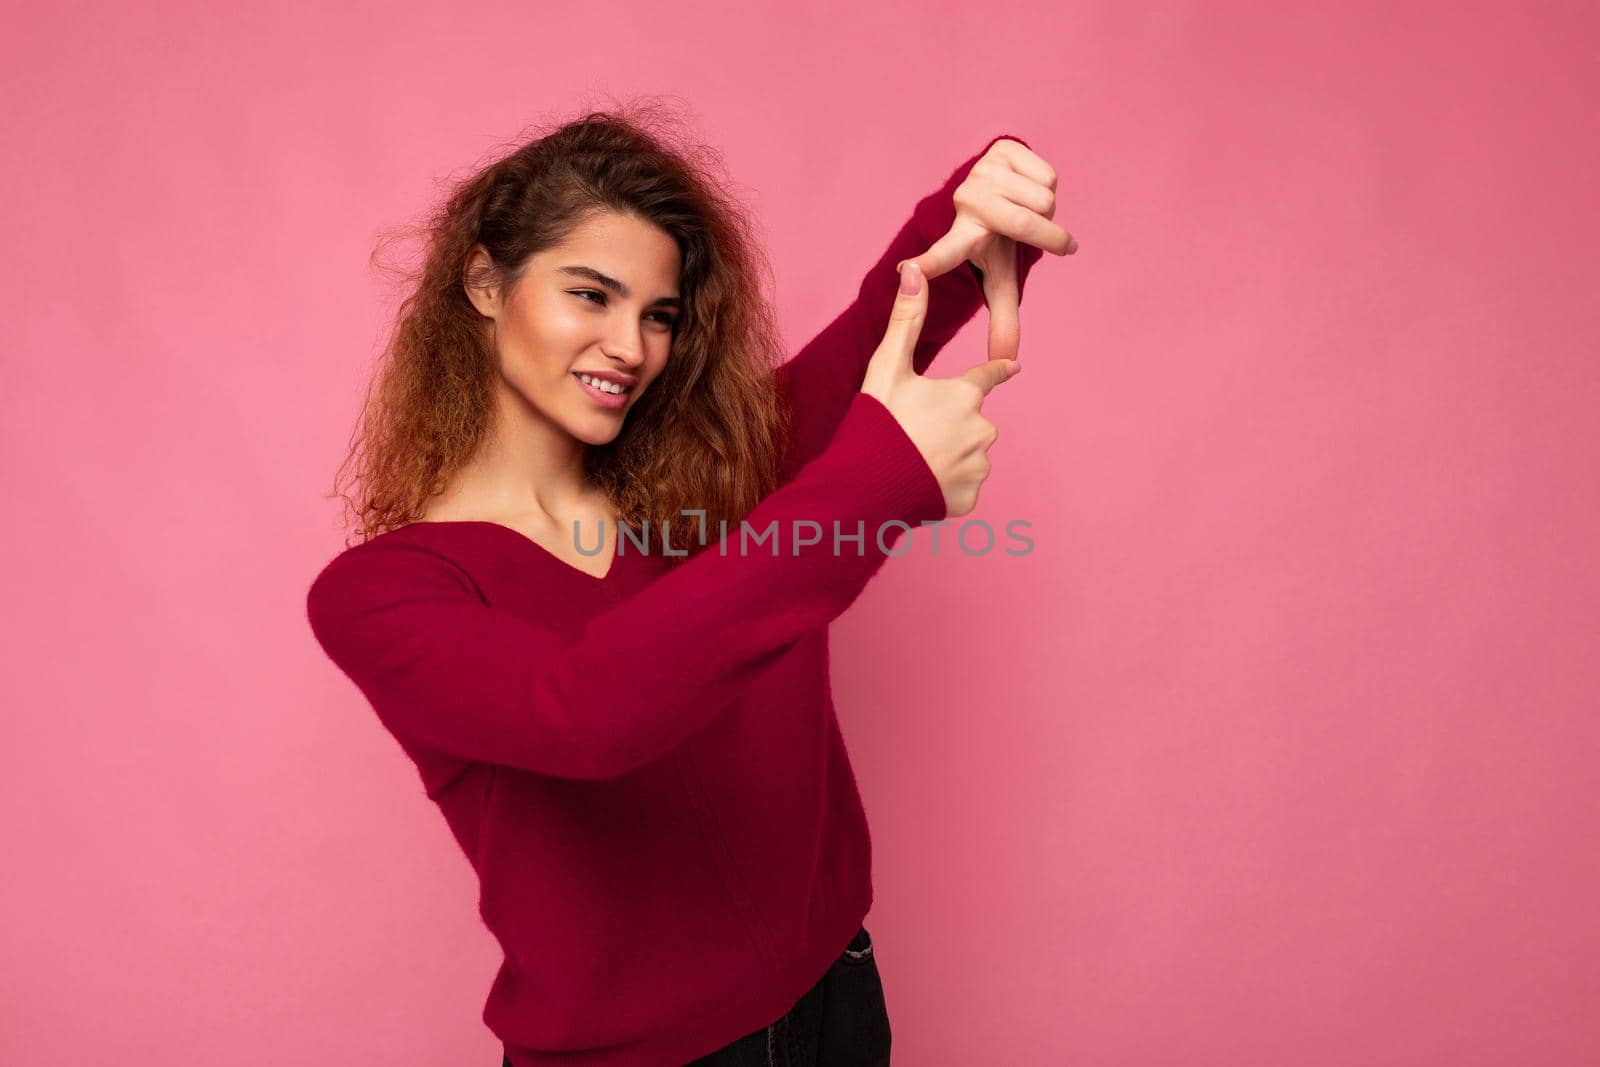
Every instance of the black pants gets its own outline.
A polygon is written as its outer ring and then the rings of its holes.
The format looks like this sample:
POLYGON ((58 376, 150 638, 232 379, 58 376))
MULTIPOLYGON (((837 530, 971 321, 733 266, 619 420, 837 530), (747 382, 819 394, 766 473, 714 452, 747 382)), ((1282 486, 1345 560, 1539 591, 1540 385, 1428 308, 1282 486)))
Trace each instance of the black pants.
MULTIPOLYGON (((890 1062, 891 1030, 881 978, 877 967, 870 935, 864 925, 818 983, 778 1020, 688 1064, 686 1067, 888 1067, 890 1062)), ((508 1056, 501 1067, 512 1067, 508 1056)))

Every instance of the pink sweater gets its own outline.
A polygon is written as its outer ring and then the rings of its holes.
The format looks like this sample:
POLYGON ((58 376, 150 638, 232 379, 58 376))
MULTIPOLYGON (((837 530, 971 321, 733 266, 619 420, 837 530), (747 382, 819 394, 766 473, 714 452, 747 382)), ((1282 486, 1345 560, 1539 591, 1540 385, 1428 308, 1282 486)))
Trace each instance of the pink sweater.
MULTIPOLYGON (((894 298, 897 261, 924 252, 953 222, 952 194, 977 155, 922 201, 862 282, 857 299, 779 371, 780 385, 796 427, 783 483, 745 519, 757 534, 777 520, 777 555, 770 541, 741 551, 737 532, 672 568, 652 531, 651 555, 622 544, 603 579, 579 571, 511 528, 485 521, 416 522, 340 552, 315 578, 306 601, 313 634, 411 759, 480 880, 480 915, 505 952, 482 1016, 517 1066, 662 1067, 684 1064, 775 1021, 818 981, 859 929, 873 902, 870 834, 830 694, 827 625, 847 609, 887 558, 875 533, 895 550, 898 527, 946 517, 941 489, 925 461, 885 406, 859 391, 867 361, 882 338, 894 298), (822 542, 796 550, 794 532, 812 538, 820 526, 822 542)), ((978 275, 968 264, 931 281, 930 308, 913 362, 919 372, 984 303, 978 275)), ((1023 277, 1041 252, 1018 246, 1023 277)))

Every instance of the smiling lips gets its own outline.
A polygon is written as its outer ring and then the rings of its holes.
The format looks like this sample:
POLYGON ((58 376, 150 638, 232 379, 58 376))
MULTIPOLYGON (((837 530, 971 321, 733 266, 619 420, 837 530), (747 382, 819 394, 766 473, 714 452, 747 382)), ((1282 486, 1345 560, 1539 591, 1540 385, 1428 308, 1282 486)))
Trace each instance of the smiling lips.
POLYGON ((603 407, 614 410, 625 408, 633 382, 626 376, 608 373, 600 374, 592 374, 585 372, 575 372, 573 376, 588 395, 597 403, 603 407))

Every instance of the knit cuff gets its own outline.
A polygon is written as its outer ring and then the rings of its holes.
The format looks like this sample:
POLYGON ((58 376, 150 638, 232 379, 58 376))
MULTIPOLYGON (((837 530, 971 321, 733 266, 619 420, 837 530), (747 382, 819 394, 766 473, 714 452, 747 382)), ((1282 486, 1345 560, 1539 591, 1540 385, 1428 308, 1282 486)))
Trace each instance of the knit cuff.
POLYGON ((886 515, 904 520, 911 526, 945 519, 947 509, 943 491, 935 475, 917 447, 888 408, 874 396, 862 392, 856 394, 830 445, 830 451, 872 468, 875 483, 882 494, 879 501, 886 515))

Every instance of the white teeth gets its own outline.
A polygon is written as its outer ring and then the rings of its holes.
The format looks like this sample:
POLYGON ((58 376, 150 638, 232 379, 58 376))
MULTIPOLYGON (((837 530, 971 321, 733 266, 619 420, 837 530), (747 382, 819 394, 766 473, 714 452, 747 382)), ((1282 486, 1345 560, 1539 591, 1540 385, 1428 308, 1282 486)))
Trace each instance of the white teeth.
POLYGON ((619 394, 626 391, 623 387, 615 384, 588 376, 589 375, 579 374, 580 380, 600 390, 608 393, 619 394))

